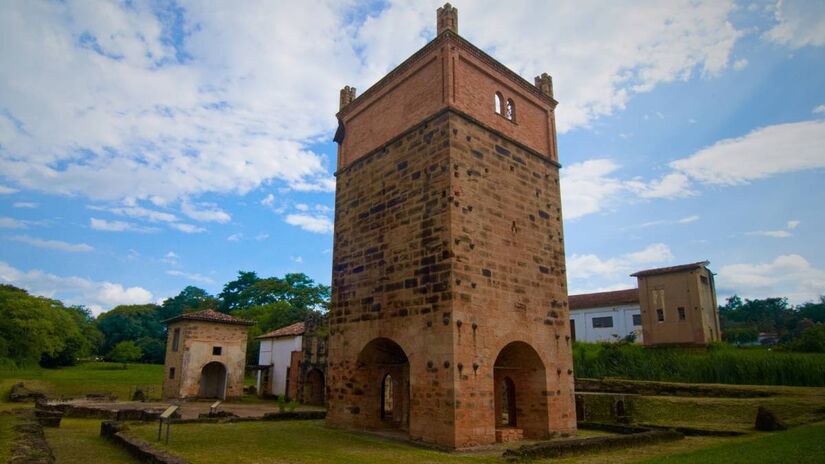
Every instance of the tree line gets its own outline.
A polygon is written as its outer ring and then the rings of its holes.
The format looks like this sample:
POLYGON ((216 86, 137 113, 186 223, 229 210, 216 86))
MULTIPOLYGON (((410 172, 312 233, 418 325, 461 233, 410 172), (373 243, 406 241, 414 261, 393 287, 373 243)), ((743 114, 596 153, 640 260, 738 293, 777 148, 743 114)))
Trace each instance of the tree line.
POLYGON ((809 302, 794 306, 790 305, 786 298, 771 298, 750 300, 734 295, 726 300, 726 304, 719 308, 720 323, 724 340, 730 343, 739 345, 756 343, 760 333, 767 333, 775 336, 780 348, 792 351, 811 352, 825 352, 825 296, 821 296, 819 302, 809 302))
POLYGON ((198 287, 188 286, 177 295, 165 300, 160 304, 120 305, 95 317, 86 307, 66 305, 59 300, 31 295, 25 290, 9 285, 0 285, 0 366, 24 366, 38 364, 44 367, 55 367, 73 365, 80 359, 98 357, 118 362, 135 361, 150 363, 163 363, 166 349, 166 327, 163 321, 185 313, 210 309, 256 322, 249 330, 248 360, 254 363, 258 355, 258 345, 255 336, 304 319, 311 311, 325 311, 329 300, 329 287, 315 282, 303 273, 294 273, 279 277, 260 278, 255 272, 240 271, 236 279, 225 284, 221 293, 213 295, 198 287))

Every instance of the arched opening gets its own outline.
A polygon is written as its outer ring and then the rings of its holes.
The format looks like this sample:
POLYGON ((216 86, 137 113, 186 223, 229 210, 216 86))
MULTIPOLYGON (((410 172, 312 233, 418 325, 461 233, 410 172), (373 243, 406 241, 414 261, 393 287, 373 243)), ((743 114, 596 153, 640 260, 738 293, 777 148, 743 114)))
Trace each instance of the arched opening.
POLYGON ((225 399, 225 394, 227 375, 227 371, 224 365, 216 360, 205 365, 202 369, 200 381, 199 398, 208 398, 225 399))
POLYGON ((325 404, 325 382, 323 373, 317 369, 311 369, 306 375, 304 383, 303 402, 306 404, 317 405, 321 406, 325 404))
POLYGON ((500 386, 501 404, 502 404, 497 426, 504 426, 515 427, 517 423, 516 418, 517 414, 516 407, 516 391, 514 382, 508 377, 504 377, 500 386))
POLYGON ((494 96, 494 106, 496 114, 502 114, 503 104, 503 96, 498 92, 496 92, 494 96))
POLYGON ((515 106, 514 102, 510 99, 507 99, 504 116, 509 120, 511 121, 515 121, 515 106))
POLYGON ((516 428, 523 431, 523 436, 529 438, 546 438, 549 434, 549 422, 546 373, 544 365, 535 349, 525 342, 512 342, 504 347, 499 353, 494 364, 494 395, 496 424, 496 428, 516 428))
POLYGON ((362 414, 367 413, 367 425, 376 428, 392 428, 404 430, 408 430, 409 420, 410 386, 409 377, 409 360, 401 347, 396 343, 386 338, 378 338, 368 343, 362 350, 358 357, 358 377, 363 379, 366 387, 364 391, 366 411, 362 410, 362 414))

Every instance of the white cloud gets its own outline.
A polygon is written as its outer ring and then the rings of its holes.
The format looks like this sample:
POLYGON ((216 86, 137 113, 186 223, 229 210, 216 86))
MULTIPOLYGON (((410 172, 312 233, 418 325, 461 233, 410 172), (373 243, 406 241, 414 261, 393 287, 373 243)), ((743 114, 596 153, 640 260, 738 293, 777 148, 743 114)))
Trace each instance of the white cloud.
POLYGON ((179 263, 180 256, 175 253, 176 252, 170 251, 168 251, 161 260, 163 262, 172 265, 178 265, 179 263))
POLYGON ((0 194, 10 194, 18 192, 19 190, 17 189, 2 185, 0 185, 0 194))
POLYGON ((225 223, 231 221, 231 216, 216 205, 211 203, 207 203, 193 204, 186 200, 181 203, 181 211, 187 216, 195 220, 203 222, 212 222, 225 223))
POLYGON ((579 163, 571 164, 561 171, 561 184, 563 208, 563 214, 568 220, 577 218, 600 211, 613 203, 625 188, 622 181, 609 176, 620 167, 610 159, 595 159, 579 163))
POLYGON ((668 246, 662 243, 656 243, 638 251, 629 253, 616 257, 605 259, 593 254, 580 255, 574 253, 567 261, 567 274, 570 279, 586 279, 595 277, 610 278, 625 277, 631 273, 640 270, 638 266, 669 262, 675 258, 668 246))
POLYGON ((777 174, 808 169, 817 169, 825 167, 825 158, 822 147, 825 146, 825 121, 807 121, 770 126, 755 130, 742 137, 722 140, 693 154, 689 157, 671 162, 671 167, 695 180, 711 184, 728 185, 744 184, 750 181, 769 177, 777 174))
POLYGON ((647 182, 636 179, 627 182, 629 188, 642 198, 677 198, 690 196, 694 194, 690 187, 690 182, 688 177, 680 173, 670 173, 660 179, 647 182))
POLYGON ((93 246, 83 243, 70 243, 58 240, 50 240, 40 239, 24 235, 10 237, 10 239, 31 245, 35 247, 55 250, 67 252, 90 252, 94 250, 93 246))
POLYGON ((24 229, 28 227, 25 221, 19 220, 14 218, 6 217, 0 217, 0 228, 19 229, 24 229))
POLYGON ((189 224, 183 223, 170 223, 169 227, 174 229, 188 234, 201 233, 207 230, 204 228, 189 224))
POLYGON ((303 212, 309 211, 309 206, 305 204, 300 204, 300 203, 295 205, 295 209, 296 209, 303 212))
POLYGON ((743 59, 736 60, 733 64, 733 68, 738 71, 743 69, 747 66, 748 62, 748 60, 743 58, 743 59))
POLYGON ((291 256, 290 259, 293 263, 295 263, 299 264, 303 263, 303 258, 300 256, 291 256))
POLYGON ((210 277, 195 273, 187 273, 182 271, 176 270, 166 270, 165 273, 172 276, 179 277, 195 282, 207 284, 211 284, 215 281, 210 277))
POLYGON ((785 238, 792 237, 792 233, 785 230, 772 230, 770 231, 755 231, 747 232, 746 235, 759 236, 763 236, 777 238, 785 238))
POLYGON ((647 222, 639 225, 638 228, 644 228, 662 225, 687 224, 700 220, 700 215, 691 215, 679 219, 673 220, 665 220, 665 219, 647 222))
POLYGON ((152 222, 176 222, 178 219, 175 215, 171 213, 154 210, 139 206, 129 205, 131 206, 117 207, 112 207, 90 206, 87 208, 98 211, 106 211, 114 214, 120 216, 143 219, 152 222))
POLYGON ((776 25, 765 34, 768 40, 794 48, 800 48, 806 46, 825 46, 825 3, 818 1, 786 0, 779 0, 776 4, 775 13, 776 25))
POLYGON ((285 219, 288 224, 297 226, 304 230, 315 233, 328 234, 333 232, 334 227, 332 221, 327 217, 318 215, 304 214, 289 214, 285 219))
POLYGON ((269 193, 264 199, 262 199, 260 203, 265 206, 272 206, 274 202, 275 198, 273 194, 269 193))
POLYGON ((799 224, 802 222, 798 220, 789 220, 787 223, 786 227, 789 229, 794 229, 799 226, 799 224))
POLYGON ((104 281, 93 281, 86 278, 75 276, 64 277, 38 270, 21 271, 4 262, 0 262, 0 281, 27 289, 31 294, 52 298, 58 298, 69 304, 82 304, 88 306, 95 314, 99 314, 103 309, 108 309, 121 304, 143 304, 152 302, 152 293, 140 286, 126 287, 121 284, 104 281))
POLYGON ((13 207, 18 208, 29 208, 29 209, 38 207, 38 204, 33 202, 15 202, 14 204, 13 202, 13 207))
POLYGON ((228 241, 237 242, 241 240, 243 236, 243 234, 241 233, 236 233, 227 237, 227 239, 228 241))
POLYGON ((825 104, 823 104, 818 106, 812 110, 812 113, 817 114, 825 114, 825 104))
POLYGON ((717 287, 721 297, 735 294, 751 299, 771 297, 787 297, 793 303, 800 303, 818 298, 825 293, 825 270, 814 267, 802 256, 795 254, 778 256, 772 262, 755 264, 751 263, 734 264, 722 266, 718 271, 717 287))
POLYGON ((144 227, 136 224, 123 221, 109 221, 104 219, 94 218, 90 218, 90 227, 95 230, 113 232, 122 232, 126 231, 141 232, 152 232, 158 230, 155 228, 144 227))
POLYGON ((255 236, 255 240, 260 241, 267 240, 265 239, 269 238, 269 234, 265 233, 261 233, 255 236))

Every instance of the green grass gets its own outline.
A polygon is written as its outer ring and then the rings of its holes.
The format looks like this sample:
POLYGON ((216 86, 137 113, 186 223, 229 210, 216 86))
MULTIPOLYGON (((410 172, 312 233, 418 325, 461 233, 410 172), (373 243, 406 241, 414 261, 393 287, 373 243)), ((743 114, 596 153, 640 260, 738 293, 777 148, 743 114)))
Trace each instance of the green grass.
MULTIPOLYGON (((457 455, 413 447, 405 444, 380 439, 373 436, 326 428, 321 421, 286 421, 282 422, 255 422, 220 424, 180 424, 172 426, 169 451, 192 462, 208 464, 230 462, 237 464, 266 462, 271 463, 355 463, 378 462, 415 463, 501 463, 500 453, 481 455, 457 455)), ((151 443, 156 443, 156 429, 153 425, 132 426, 131 433, 151 443)))
POLYGON ((60 428, 44 428, 46 435, 47 441, 53 452, 58 463, 69 463, 98 462, 110 464, 130 464, 138 462, 122 448, 104 439, 99 436, 101 420, 85 419, 77 419, 63 418, 60 428))
POLYGON ((163 375, 163 366, 151 364, 130 364, 127 369, 123 369, 120 363, 89 362, 66 368, 46 369, 38 367, 0 370, 0 401, 8 401, 8 395, 13 384, 22 381, 30 388, 44 392, 51 396, 78 397, 90 393, 112 393, 122 400, 128 400, 130 391, 137 385, 144 387, 153 385, 152 397, 159 398, 161 393, 161 386, 163 375))
POLYGON ((14 416, 8 415, 0 415, 0 462, 4 463, 9 461, 13 434, 13 428, 17 420, 14 416))
POLYGON ((660 457, 642 462, 647 463, 678 464, 689 463, 702 464, 706 463, 749 464, 755 463, 766 464, 782 464, 786 463, 803 464, 817 464, 825 462, 825 423, 819 423, 793 429, 783 432, 722 444, 717 446, 669 456, 660 457))
POLYGON ((632 344, 601 344, 575 343, 573 351, 576 376, 590 378, 615 377, 628 379, 699 383, 804 386, 819 387, 825 386, 825 354, 780 352, 765 350, 739 349, 725 345, 715 345, 706 350, 685 348, 647 348, 632 344))

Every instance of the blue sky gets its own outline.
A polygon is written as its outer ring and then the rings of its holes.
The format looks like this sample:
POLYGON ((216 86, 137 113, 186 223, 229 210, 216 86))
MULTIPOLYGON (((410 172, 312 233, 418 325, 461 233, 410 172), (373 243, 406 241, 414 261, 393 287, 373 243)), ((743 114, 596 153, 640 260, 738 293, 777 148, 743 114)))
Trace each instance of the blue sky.
MULTIPOLYGON (((352 84, 362 91, 433 37, 437 2, 124 2, 12 2, 0 9, 0 281, 103 311, 120 304, 158 301, 194 284, 215 293, 240 270, 253 270, 264 276, 303 271, 323 284, 330 281, 335 153, 334 130, 339 88, 352 84)), ((573 293, 632 287, 630 273, 642 269, 708 259, 717 276, 720 299, 734 293, 750 298, 785 296, 797 304, 825 294, 825 253, 821 231, 825 226, 825 3, 816 1, 506 2, 458 1, 460 33, 528 79, 544 71, 553 75, 556 95, 569 285, 573 293)))

